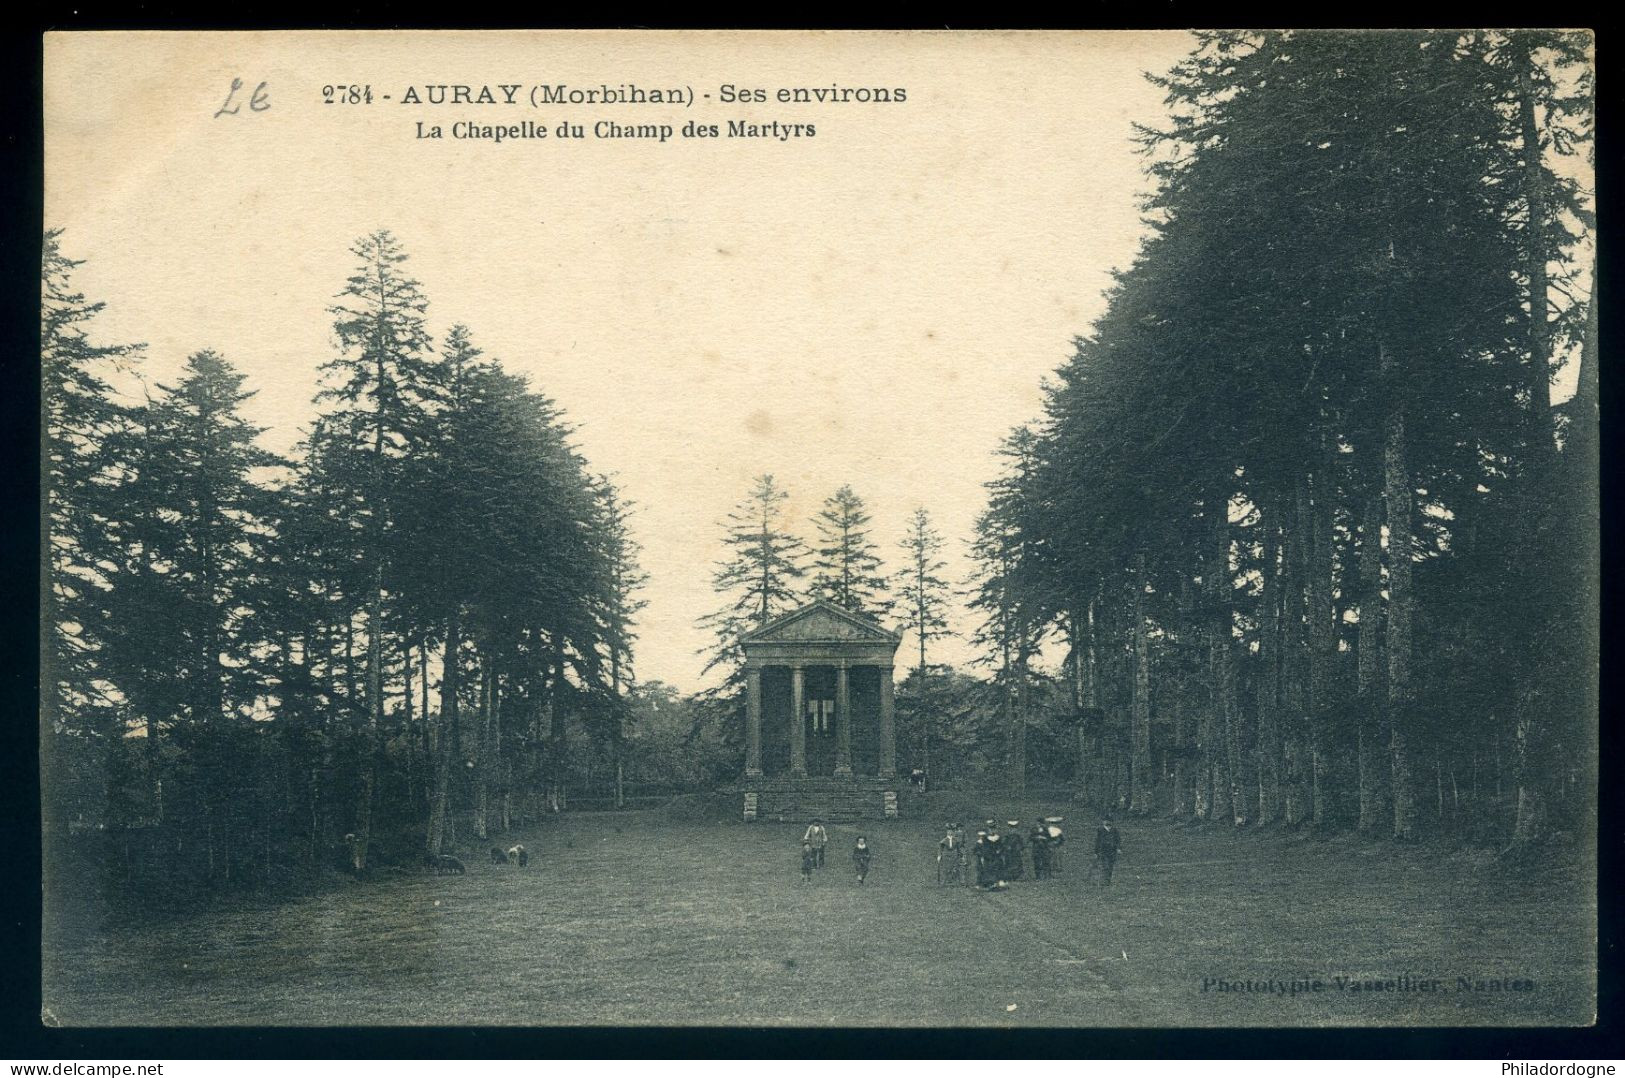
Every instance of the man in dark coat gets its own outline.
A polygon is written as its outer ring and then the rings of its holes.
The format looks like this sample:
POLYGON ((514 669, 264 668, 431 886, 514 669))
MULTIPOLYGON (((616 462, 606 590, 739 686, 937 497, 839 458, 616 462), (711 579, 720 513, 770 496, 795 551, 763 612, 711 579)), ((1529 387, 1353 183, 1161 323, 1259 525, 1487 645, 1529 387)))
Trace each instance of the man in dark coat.
POLYGON ((981 889, 992 889, 998 884, 998 871, 996 863, 998 852, 986 830, 979 830, 977 836, 974 849, 976 876, 976 886, 981 889))
POLYGON ((1050 859, 1049 836, 1044 823, 1040 820, 1034 824, 1030 832, 1029 841, 1035 879, 1046 879, 1050 874, 1050 859))
POLYGON ((1096 833, 1095 844, 1095 851, 1097 862, 1100 868, 1102 886, 1110 886, 1114 867, 1121 845, 1121 836, 1109 817, 1103 818, 1096 833))
POLYGON ((966 860, 963 833, 957 824, 950 823, 945 826, 945 836, 939 840, 939 847, 937 855, 937 881, 940 886, 946 882, 964 883, 966 860))
POLYGON ((1020 880, 1025 877, 1025 852, 1026 842, 1020 828, 1020 820, 1009 820, 1008 830, 1002 840, 1005 844, 1006 870, 1004 878, 1011 881, 1020 880))
POLYGON ((990 861, 994 878, 994 885, 999 888, 1007 886, 1009 868, 1008 863, 1008 845, 1005 837, 995 825, 990 824, 987 839, 990 852, 990 861))

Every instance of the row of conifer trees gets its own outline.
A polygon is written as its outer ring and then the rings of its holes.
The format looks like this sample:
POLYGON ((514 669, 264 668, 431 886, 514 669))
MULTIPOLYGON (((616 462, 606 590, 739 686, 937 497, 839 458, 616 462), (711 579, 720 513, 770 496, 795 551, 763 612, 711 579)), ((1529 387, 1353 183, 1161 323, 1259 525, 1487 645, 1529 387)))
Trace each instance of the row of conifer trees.
POLYGON ((986 635, 1016 713, 1032 661, 1047 639, 1062 638, 1079 722, 1081 795, 1095 803, 1227 824, 1348 828, 1404 840, 1440 830, 1523 849, 1556 826, 1572 826, 1594 807, 1597 655, 1597 357, 1589 191, 1591 117, 1589 35, 1523 32, 1202 33, 1195 51, 1163 78, 1172 121, 1141 136, 1154 191, 1144 209, 1152 234, 1110 293, 1108 308, 1049 386, 1042 423, 1013 432, 980 529, 986 635), (1578 362, 1574 397, 1554 407, 1553 379, 1578 362))
POLYGON ((358 873, 379 862, 410 862, 505 828, 545 797, 568 757, 567 731, 584 732, 612 755, 619 739, 640 575, 621 497, 577 452, 557 406, 478 348, 463 325, 431 341, 425 296, 395 238, 381 230, 355 243, 355 267, 331 306, 333 352, 323 360, 315 418, 290 460, 266 452, 241 407, 252 393, 225 355, 203 350, 187 358, 172 385, 143 377, 143 347, 97 342, 97 304, 77 291, 58 233, 45 236, 42 323, 42 756, 47 863, 110 865, 113 882, 263 886, 341 861, 358 873))

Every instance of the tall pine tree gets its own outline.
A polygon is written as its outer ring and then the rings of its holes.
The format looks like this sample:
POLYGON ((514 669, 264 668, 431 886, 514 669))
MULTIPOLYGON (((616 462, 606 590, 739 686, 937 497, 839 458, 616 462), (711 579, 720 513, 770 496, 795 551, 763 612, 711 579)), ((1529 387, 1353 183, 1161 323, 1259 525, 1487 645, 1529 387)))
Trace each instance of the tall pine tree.
POLYGON ((813 551, 811 595, 875 619, 887 617, 892 604, 877 547, 871 535, 871 517, 863 500, 849 485, 844 485, 826 500, 814 520, 819 540, 813 551))

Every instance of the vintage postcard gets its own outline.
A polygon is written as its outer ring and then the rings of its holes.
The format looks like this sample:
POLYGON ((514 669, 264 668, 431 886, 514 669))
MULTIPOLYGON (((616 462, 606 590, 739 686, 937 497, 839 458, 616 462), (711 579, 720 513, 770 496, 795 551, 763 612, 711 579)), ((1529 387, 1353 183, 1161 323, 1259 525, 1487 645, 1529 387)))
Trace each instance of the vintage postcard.
POLYGON ((1597 1006, 1598 365, 1592 136, 1593 36, 1585 29, 1416 32, 75 32, 44 35, 45 211, 41 291, 43 1023, 49 1026, 1589 1026, 1597 1006))

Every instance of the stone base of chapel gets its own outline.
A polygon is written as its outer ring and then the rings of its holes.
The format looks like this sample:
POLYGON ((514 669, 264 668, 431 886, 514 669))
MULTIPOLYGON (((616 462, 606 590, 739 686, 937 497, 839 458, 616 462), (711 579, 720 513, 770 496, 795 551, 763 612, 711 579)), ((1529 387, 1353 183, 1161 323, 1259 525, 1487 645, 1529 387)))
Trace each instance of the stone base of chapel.
POLYGON ((746 777, 739 782, 736 790, 741 796, 741 811, 745 820, 803 823, 815 817, 832 822, 843 822, 897 817, 906 779, 863 775, 847 776, 774 776, 746 777))

